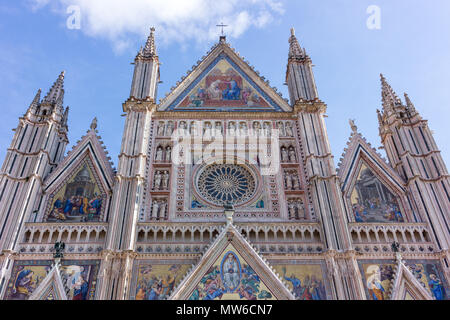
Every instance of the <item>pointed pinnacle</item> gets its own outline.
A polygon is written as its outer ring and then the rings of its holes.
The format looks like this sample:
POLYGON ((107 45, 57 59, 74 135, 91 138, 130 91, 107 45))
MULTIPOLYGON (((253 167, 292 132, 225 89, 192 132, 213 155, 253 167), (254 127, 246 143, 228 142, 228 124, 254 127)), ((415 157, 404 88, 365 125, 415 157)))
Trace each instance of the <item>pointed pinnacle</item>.
POLYGON ((383 74, 380 74, 380 78, 382 87, 382 96, 383 108, 385 108, 394 107, 398 105, 402 105, 402 103, 395 92, 389 84, 383 74))
POLYGON ((40 89, 39 88, 31 104, 31 106, 35 106, 39 104, 42 90, 40 89))
POLYGON ((45 103, 58 103, 58 105, 62 105, 63 100, 64 96, 64 83, 65 71, 62 71, 58 78, 50 89, 46 96, 44 98, 42 102, 45 103))
POLYGON ((156 56, 156 49, 154 35, 155 29, 156 28, 152 27, 150 29, 150 34, 148 38, 144 49, 143 52, 144 57, 151 57, 156 56))
POLYGON ((63 119, 62 121, 63 125, 67 125, 69 111, 69 107, 67 106, 64 112, 63 119))
POLYGON ((302 59, 305 57, 305 53, 302 49, 295 35, 295 32, 294 28, 291 28, 291 35, 289 39, 289 45, 290 43, 289 52, 289 59, 302 59))
POLYGON ((406 103, 407 106, 410 110, 415 112, 415 107, 408 95, 407 93, 404 93, 404 95, 406 103))

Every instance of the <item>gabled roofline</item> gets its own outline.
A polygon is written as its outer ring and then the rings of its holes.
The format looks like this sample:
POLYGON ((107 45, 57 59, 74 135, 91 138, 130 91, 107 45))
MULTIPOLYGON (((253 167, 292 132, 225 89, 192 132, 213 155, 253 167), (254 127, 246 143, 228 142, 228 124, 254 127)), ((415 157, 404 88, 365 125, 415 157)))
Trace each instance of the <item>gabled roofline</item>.
POLYGON ((166 111, 181 94, 196 80, 211 63, 223 53, 229 57, 242 71, 250 76, 252 81, 262 90, 267 93, 274 103, 278 105, 284 111, 292 111, 292 108, 287 100, 283 98, 275 87, 270 87, 269 81, 265 80, 265 77, 261 77, 259 72, 257 71, 227 43, 224 41, 220 41, 219 43, 215 44, 207 54, 193 66, 191 70, 188 71, 186 76, 182 77, 181 81, 177 82, 176 86, 171 88, 171 91, 164 98, 160 100, 158 107, 158 111, 166 111))

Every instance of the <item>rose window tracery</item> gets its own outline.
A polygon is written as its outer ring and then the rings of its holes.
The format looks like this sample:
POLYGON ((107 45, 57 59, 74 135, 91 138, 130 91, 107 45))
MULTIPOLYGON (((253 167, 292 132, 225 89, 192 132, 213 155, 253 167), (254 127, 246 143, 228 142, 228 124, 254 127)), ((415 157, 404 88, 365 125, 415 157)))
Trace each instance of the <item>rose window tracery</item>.
POLYGON ((207 166, 198 173, 197 188, 200 196, 205 200, 221 206, 228 202, 238 205, 242 204, 248 201, 254 196, 257 189, 255 179, 251 172, 243 166, 231 164, 212 164, 207 166))

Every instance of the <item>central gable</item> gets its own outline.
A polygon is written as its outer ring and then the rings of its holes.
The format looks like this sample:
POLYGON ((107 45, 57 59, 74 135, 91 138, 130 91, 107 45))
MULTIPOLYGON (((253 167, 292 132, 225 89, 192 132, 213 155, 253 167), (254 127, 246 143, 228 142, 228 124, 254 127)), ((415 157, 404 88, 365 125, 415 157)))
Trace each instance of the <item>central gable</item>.
POLYGON ((187 77, 165 98, 160 102, 159 111, 229 112, 276 112, 291 111, 289 104, 262 78, 225 43, 219 43, 211 53, 201 61, 187 77))

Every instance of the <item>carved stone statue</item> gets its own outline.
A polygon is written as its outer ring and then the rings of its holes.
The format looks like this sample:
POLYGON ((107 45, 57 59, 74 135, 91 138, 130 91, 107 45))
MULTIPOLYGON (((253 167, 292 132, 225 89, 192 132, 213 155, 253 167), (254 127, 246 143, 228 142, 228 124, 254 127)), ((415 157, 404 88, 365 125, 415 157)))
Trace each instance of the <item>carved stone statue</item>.
POLYGON ((161 209, 160 207, 159 219, 160 218, 164 219, 166 215, 166 207, 167 205, 165 200, 164 200, 162 201, 161 201, 160 205, 161 209))
POLYGON ((161 186, 162 176, 160 171, 156 171, 154 178, 154 189, 156 190, 160 190, 161 186))
POLYGON ((277 128, 279 131, 279 136, 283 136, 282 137, 286 136, 286 132, 285 130, 284 123, 280 121, 280 122, 277 123, 277 128))
POLYGON ((170 146, 169 145, 166 149, 166 155, 165 160, 166 162, 170 162, 171 160, 171 154, 172 150, 170 146))
POLYGON ((195 136, 196 135, 198 134, 197 129, 197 123, 196 121, 192 121, 190 125, 190 134, 195 136))
POLYGON ((282 147, 281 150, 281 161, 284 162, 288 162, 289 159, 287 151, 285 147, 282 147))
POLYGON ((242 121, 239 125, 239 135, 244 136, 248 135, 247 134, 247 132, 248 126, 247 128, 247 123, 243 122, 242 121))
POLYGON ((264 122, 263 125, 263 134, 268 137, 271 135, 271 128, 270 123, 264 122))
POLYGON ((292 126, 290 122, 287 122, 285 126, 286 136, 293 137, 293 133, 292 126))
POLYGON ((160 146, 157 148, 155 160, 158 161, 163 161, 163 150, 161 146, 160 146))
POLYGON ((186 133, 186 123, 185 121, 181 121, 179 125, 179 131, 181 135, 185 135, 186 133))
POLYGON ((235 136, 236 132, 236 127, 235 122, 229 122, 228 125, 228 129, 227 134, 231 136, 235 136))
POLYGON ((305 208, 303 203, 300 199, 300 201, 297 201, 296 205, 298 213, 298 218, 301 219, 306 219, 305 210, 305 208))
POLYGON ((172 121, 169 121, 167 125, 166 131, 166 135, 168 136, 172 134, 173 132, 173 130, 174 126, 172 121))
POLYGON ((295 153, 294 148, 290 147, 292 148, 289 148, 289 161, 292 163, 296 163, 297 161, 295 153))
POLYGON ((291 176, 292 180, 292 188, 293 190, 297 190, 301 189, 299 187, 299 181, 297 173, 294 172, 291 176))
POLYGON ((210 122, 207 122, 203 125, 205 126, 204 129, 204 136, 210 137, 212 134, 212 127, 210 122))
POLYGON ((296 209, 295 205, 293 201, 289 201, 288 203, 289 219, 294 219, 295 217, 295 209, 296 209))
POLYGON ((169 179, 169 175, 168 171, 164 171, 164 172, 162 176, 162 188, 163 190, 167 190, 168 189, 169 179))
POLYGON ((286 190, 292 190, 292 183, 291 174, 289 172, 285 172, 285 184, 286 190))
POLYGON ((261 134, 261 126, 259 122, 253 122, 253 133, 258 136, 261 134))
POLYGON ((151 217, 152 219, 156 219, 158 216, 159 208, 159 204, 157 200, 154 200, 153 202, 152 213, 151 217))
POLYGON ((157 134, 159 136, 164 136, 164 132, 165 124, 163 121, 160 121, 158 125, 157 134))
POLYGON ((223 134, 222 123, 220 122, 216 122, 215 125, 215 130, 214 134, 217 138, 217 136, 221 136, 223 134))

